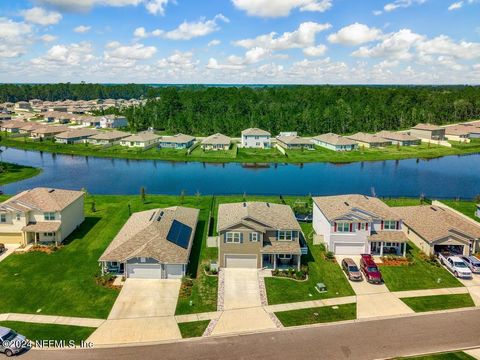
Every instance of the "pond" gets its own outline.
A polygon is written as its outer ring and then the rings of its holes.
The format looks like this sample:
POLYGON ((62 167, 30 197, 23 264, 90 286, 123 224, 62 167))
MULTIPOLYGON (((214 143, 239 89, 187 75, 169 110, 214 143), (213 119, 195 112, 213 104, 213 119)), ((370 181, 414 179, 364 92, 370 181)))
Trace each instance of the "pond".
POLYGON ((145 187, 147 193, 170 194, 180 194, 182 190, 191 195, 198 192, 202 194, 254 194, 289 195, 358 193, 381 196, 410 196, 415 197, 423 194, 428 197, 445 198, 459 197, 464 198, 472 198, 480 193, 480 155, 452 156, 428 160, 411 159, 395 161, 365 162, 346 164, 318 163, 310 163, 302 165, 286 164, 265 164, 256 166, 236 163, 219 164, 192 162, 174 162, 143 160, 112 159, 54 154, 8 148, 2 153, 3 161, 43 168, 43 173, 37 177, 0 187, 4 192, 12 194, 24 189, 40 186, 76 189, 85 188, 91 193, 100 194, 139 194, 141 186, 145 187))

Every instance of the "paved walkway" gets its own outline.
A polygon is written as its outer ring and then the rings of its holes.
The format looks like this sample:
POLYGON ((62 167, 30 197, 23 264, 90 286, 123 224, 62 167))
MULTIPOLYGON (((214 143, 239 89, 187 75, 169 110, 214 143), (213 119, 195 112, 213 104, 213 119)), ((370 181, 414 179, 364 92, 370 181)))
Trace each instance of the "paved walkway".
POLYGON ((69 325, 73 326, 92 327, 97 328, 102 325, 105 321, 104 319, 88 318, 73 317, 69 317, 50 315, 24 314, 16 313, 5 313, 0 315, 0 321, 14 321, 34 323, 45 324, 69 325))
POLYGON ((418 297, 427 296, 446 295, 461 294, 465 294, 469 292, 467 287, 455 287, 453 288, 427 289, 422 290, 402 291, 392 292, 392 294, 398 298, 405 298, 418 297))
POLYGON ((476 359, 478 359, 480 360, 480 348, 476 348, 476 349, 465 350, 464 352, 469 355, 476 359))
POLYGON ((473 274, 473 275, 472 279, 459 279, 460 282, 465 286, 466 286, 476 306, 480 306, 480 275, 478 274, 473 274))
POLYGON ((284 304, 270 305, 264 307, 267 312, 272 313, 283 311, 286 311, 302 309, 319 307, 339 305, 347 304, 356 302, 356 296, 348 296, 346 297, 342 297, 326 299, 309 301, 302 302, 288 303, 284 304))

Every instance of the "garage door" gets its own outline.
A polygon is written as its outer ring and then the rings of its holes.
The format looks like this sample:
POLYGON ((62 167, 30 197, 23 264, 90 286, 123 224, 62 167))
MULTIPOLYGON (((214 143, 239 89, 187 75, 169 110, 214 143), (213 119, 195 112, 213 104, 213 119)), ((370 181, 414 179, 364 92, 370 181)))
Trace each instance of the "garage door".
POLYGON ((226 267, 231 268, 257 268, 257 257, 254 255, 226 255, 225 259, 225 263, 226 267))
POLYGON ((336 243, 334 247, 334 253, 337 255, 358 255, 364 253, 365 248, 364 244, 360 243, 361 244, 355 243, 336 243))
POLYGON ((166 270, 166 277, 170 279, 175 279, 182 278, 183 274, 183 265, 167 265, 165 266, 166 270))
POLYGON ((0 236, 0 243, 9 244, 17 244, 23 242, 23 237, 21 233, 1 233, 0 236))
POLYGON ((127 273, 129 278, 152 279, 161 279, 162 277, 161 265, 153 264, 127 264, 127 273))

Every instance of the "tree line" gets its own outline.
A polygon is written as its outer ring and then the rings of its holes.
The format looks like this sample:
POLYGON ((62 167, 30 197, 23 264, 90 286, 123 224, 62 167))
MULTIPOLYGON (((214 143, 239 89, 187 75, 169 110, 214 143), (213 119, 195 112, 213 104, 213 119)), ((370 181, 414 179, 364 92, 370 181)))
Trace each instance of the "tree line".
POLYGON ((314 135, 327 132, 346 133, 407 129, 421 122, 444 124, 480 118, 480 87, 476 86, 267 86, 210 87, 198 85, 172 86, 155 86, 135 84, 115 85, 89 84, 66 84, 12 85, 0 85, 0 101, 17 101, 37 98, 45 100, 125 98, 147 98, 146 104, 122 109, 110 109, 106 112, 123 114, 127 117, 131 130, 138 131, 150 128, 175 133, 179 132, 197 135, 208 135, 218 132, 237 137, 243 129, 250 127, 261 127, 275 135, 282 131, 297 131, 303 135, 314 135))

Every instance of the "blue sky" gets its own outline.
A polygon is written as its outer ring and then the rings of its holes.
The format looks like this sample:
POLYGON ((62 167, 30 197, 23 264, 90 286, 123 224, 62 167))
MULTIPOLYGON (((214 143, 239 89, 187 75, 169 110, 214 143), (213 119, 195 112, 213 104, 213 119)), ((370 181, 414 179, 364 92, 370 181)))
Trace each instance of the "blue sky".
POLYGON ((480 0, 195 0, 8 0, 0 2, 0 82, 72 82, 207 83, 385 84, 480 84, 480 0))

